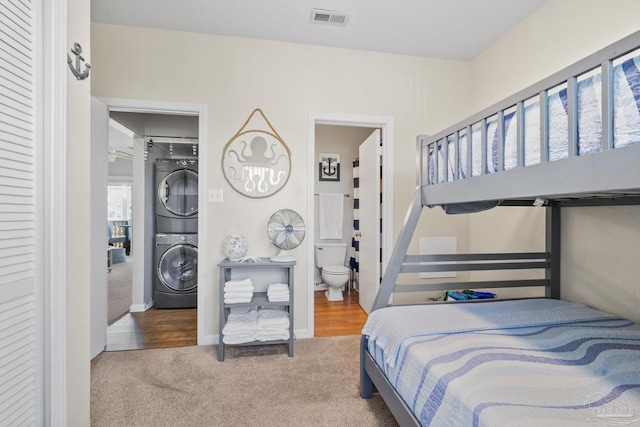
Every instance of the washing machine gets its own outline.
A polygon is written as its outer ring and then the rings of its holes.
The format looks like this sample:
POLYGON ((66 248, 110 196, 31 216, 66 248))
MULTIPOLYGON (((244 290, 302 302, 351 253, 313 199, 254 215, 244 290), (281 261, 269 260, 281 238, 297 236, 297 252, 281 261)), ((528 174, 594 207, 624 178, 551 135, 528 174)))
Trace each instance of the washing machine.
POLYGON ((176 234, 197 233, 198 225, 198 159, 157 159, 155 171, 156 195, 156 233, 172 233, 176 234))
POLYGON ((155 234, 155 245, 154 264, 155 268, 154 283, 154 307, 159 308, 197 308, 197 286, 198 240, 196 234, 155 234))

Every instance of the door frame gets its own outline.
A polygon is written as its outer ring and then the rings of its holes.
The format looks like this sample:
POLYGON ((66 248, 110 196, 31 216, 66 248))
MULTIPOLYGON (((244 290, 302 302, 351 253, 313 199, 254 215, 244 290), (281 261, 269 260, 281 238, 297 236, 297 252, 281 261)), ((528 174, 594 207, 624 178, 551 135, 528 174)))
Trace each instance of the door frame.
MULTIPOLYGON (((207 116, 207 108, 206 104, 172 102, 101 97, 96 97, 106 105, 108 111, 178 115, 187 115, 198 116, 198 138, 199 142, 198 153, 199 158, 208 159, 207 116)), ((202 220, 198 220, 198 261, 208 260, 207 219, 208 205, 206 196, 208 179, 206 167, 198 167, 198 215, 202 220)), ((205 336, 205 330, 206 292, 198 292, 197 304, 198 308, 197 315, 197 345, 203 345, 212 344, 211 339, 205 336)), ((137 263, 134 267, 133 277, 144 278, 145 263, 137 263)), ((198 272, 198 283, 199 287, 209 282, 206 276, 206 269, 200 268, 198 272)), ((140 245, 133 245, 133 250, 139 259, 144 259, 144 247, 140 245)), ((132 308, 142 311, 150 307, 138 304, 134 300, 132 308)), ((135 238, 144 242, 147 236, 136 234, 135 238)), ((144 233, 144 227, 137 227, 139 232, 144 233)), ((137 282, 144 288, 144 280, 137 282)), ((104 176, 104 185, 107 185, 107 176, 104 176)), ((139 292, 144 296, 144 289, 139 292)), ((135 151, 134 155, 140 153, 135 151)))
POLYGON ((39 417, 52 425, 67 425, 68 417, 69 389, 74 387, 68 385, 67 352, 68 348, 67 295, 67 179, 68 175, 67 154, 67 143, 68 67, 61 59, 67 53, 68 29, 68 5, 65 0, 37 1, 35 6, 36 16, 37 58, 38 62, 36 96, 37 107, 40 111, 36 122, 39 154, 40 158, 36 166, 41 185, 36 194, 38 202, 43 204, 38 220, 41 228, 38 245, 39 256, 37 281, 41 286, 41 301, 37 302, 42 313, 40 331, 42 345, 40 381, 38 386, 43 394, 39 417))
POLYGON ((344 126, 375 128, 380 128, 382 143, 383 171, 382 190, 383 210, 382 214, 383 218, 381 247, 382 251, 382 265, 381 272, 382 276, 390 258, 393 247, 393 189, 394 177, 393 170, 394 158, 394 117, 349 115, 326 113, 310 113, 308 117, 308 194, 307 271, 308 296, 307 307, 308 317, 307 322, 308 326, 307 330, 308 338, 312 338, 314 334, 314 246, 315 202, 314 198, 315 180, 315 129, 317 125, 344 126))

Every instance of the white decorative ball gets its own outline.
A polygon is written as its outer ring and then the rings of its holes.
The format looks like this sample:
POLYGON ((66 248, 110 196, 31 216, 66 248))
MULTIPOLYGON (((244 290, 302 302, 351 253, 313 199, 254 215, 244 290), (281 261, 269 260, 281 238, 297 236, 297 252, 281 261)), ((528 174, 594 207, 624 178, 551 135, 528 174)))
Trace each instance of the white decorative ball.
POLYGON ((244 237, 239 235, 234 234, 227 236, 224 240, 224 252, 227 257, 232 261, 236 261, 244 257, 247 253, 247 243, 244 237))

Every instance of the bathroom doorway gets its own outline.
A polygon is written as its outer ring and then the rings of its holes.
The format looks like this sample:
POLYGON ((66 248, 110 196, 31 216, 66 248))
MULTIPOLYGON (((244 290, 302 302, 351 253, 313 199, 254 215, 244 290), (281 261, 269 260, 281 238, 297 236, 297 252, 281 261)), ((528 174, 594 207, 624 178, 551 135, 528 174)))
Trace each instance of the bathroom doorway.
POLYGON ((358 213, 359 194, 358 181, 359 162, 358 155, 360 144, 376 129, 367 127, 328 125, 317 125, 315 135, 315 171, 316 179, 314 193, 316 220, 313 225, 315 238, 313 242, 314 250, 314 311, 315 327, 314 336, 327 336, 350 335, 359 333, 367 317, 360 305, 358 282, 358 256, 356 252, 359 238, 358 213), (320 268, 318 262, 318 254, 323 254, 322 258, 332 257, 328 254, 335 254, 335 260, 330 262, 334 268, 338 266, 344 268, 344 274, 332 274, 338 285, 346 281, 340 290, 326 284, 324 269, 320 268))
MULTIPOLYGON (((351 267, 353 254, 352 241, 354 234, 354 188, 353 165, 358 156, 359 146, 375 129, 379 129, 382 142, 381 150, 383 182, 381 211, 383 216, 381 248, 383 266, 389 258, 392 245, 386 241, 392 237, 393 211, 393 195, 391 190, 393 181, 393 119, 334 115, 311 115, 309 141, 313 155, 309 163, 309 186, 310 190, 309 211, 310 232, 308 264, 309 268, 309 320, 310 330, 317 336, 331 336, 329 334, 352 334, 351 328, 359 333, 361 325, 353 327, 351 321, 364 323, 366 314, 359 305, 358 283, 353 283, 351 276, 348 287, 343 292, 344 299, 340 301, 326 301, 325 290, 316 283, 321 283, 321 270, 316 268, 315 257, 316 243, 326 242, 333 243, 346 243, 345 265, 351 267), (343 195, 343 216, 342 233, 330 235, 336 239, 320 240, 318 198, 320 194, 343 195), (334 158, 339 159, 339 177, 323 179, 320 167, 322 155, 340 155, 334 158)), ((370 165, 360 165, 360 167, 374 167, 370 165)), ((376 291, 379 284, 375 284, 376 291)))

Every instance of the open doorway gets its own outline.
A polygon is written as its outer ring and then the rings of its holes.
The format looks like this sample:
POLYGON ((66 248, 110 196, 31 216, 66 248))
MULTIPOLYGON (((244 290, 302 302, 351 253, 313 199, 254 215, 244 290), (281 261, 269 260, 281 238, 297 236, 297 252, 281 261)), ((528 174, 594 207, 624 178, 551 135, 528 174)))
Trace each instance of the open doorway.
MULTIPOLYGON (((317 199, 321 193, 327 192, 332 194, 336 200, 339 194, 345 195, 349 212, 353 212, 353 162, 360 145, 373 131, 378 128, 382 145, 379 149, 380 159, 384 159, 380 172, 385 178, 380 185, 382 190, 380 215, 385 219, 382 225, 382 237, 380 243, 382 266, 386 265, 392 248, 393 216, 393 118, 350 116, 323 114, 310 114, 309 119, 309 145, 311 152, 309 166, 309 222, 314 225, 310 229, 308 258, 310 287, 308 305, 310 332, 315 335, 316 327, 320 335, 325 333, 319 323, 321 314, 316 322, 316 301, 320 308, 326 301, 320 300, 322 291, 316 286, 318 271, 315 260, 316 244, 320 237, 318 228, 319 216, 317 199), (340 155, 340 180, 320 180, 321 154, 340 155), (343 142, 334 149, 332 143, 326 143, 322 140, 337 140, 343 136, 352 140, 345 159, 339 151, 344 151, 346 146, 343 142), (336 189, 337 183, 342 181, 345 176, 344 189, 336 189)), ((345 212, 346 223, 342 235, 342 243, 347 243, 347 257, 344 262, 351 267, 351 249, 353 232, 353 213, 345 212)), ((361 310, 359 305, 357 287, 351 276, 342 305, 351 306, 359 315, 361 310)), ((370 196, 376 200, 380 200, 380 194, 370 196)), ((338 241, 324 239, 330 244, 338 241)), ((378 283, 373 285, 377 291, 378 283)), ((359 325, 351 326, 358 329, 359 325)), ((380 274, 384 273, 380 268, 380 274)))
POLYGON ((331 125, 316 125, 315 138, 315 164, 314 209, 317 219, 313 225, 315 238, 313 242, 314 250, 314 317, 315 321, 314 336, 352 335, 360 333, 367 316, 360 306, 360 298, 358 277, 359 263, 359 171, 361 167, 359 163, 359 146, 376 129, 368 127, 331 125), (328 269, 332 270, 329 276, 328 269))
MULTIPOLYGON (((204 221, 192 222, 193 218, 206 213, 206 169, 197 165, 198 157, 206 158, 206 144, 200 145, 199 140, 206 137, 205 110, 203 105, 115 99, 94 99, 103 106, 91 115, 105 117, 102 124, 95 125, 105 135, 102 150, 96 148, 94 157, 107 151, 110 163, 102 178, 95 183, 105 189, 96 192, 96 197, 104 197, 105 205, 100 214, 92 217, 92 229, 99 231, 114 225, 114 232, 109 231, 109 240, 115 239, 109 248, 117 248, 116 263, 107 256, 107 264, 113 270, 104 269, 104 282, 100 290, 100 280, 92 280, 92 356, 103 350, 118 350, 148 348, 160 346, 179 346, 209 343, 204 334, 204 310, 197 310, 207 298, 201 296, 200 287, 192 295, 190 308, 167 309, 160 317, 154 308, 154 276, 158 270, 154 259, 156 235, 155 199, 157 198, 155 168, 156 159, 166 159, 184 162, 197 171, 198 178, 194 180, 178 180, 177 185, 189 185, 189 203, 181 206, 195 205, 195 212, 189 212, 189 230, 182 230, 184 234, 189 233, 189 249, 184 251, 174 250, 170 255, 187 253, 190 263, 197 263, 198 259, 206 258, 206 235, 204 221), (107 276, 121 265, 131 266, 128 273, 129 289, 123 292, 131 298, 119 307, 126 313, 107 314, 107 276), (179 339, 165 345, 155 337, 143 335, 181 324, 187 339, 179 339), (119 134, 125 133, 126 147, 120 142, 107 141, 109 134, 118 134, 112 127, 119 128, 119 134), (117 346, 108 345, 110 332, 122 341, 117 346), (115 165, 128 162, 130 173, 115 165), (121 323, 127 319, 129 323, 124 331, 121 323), (151 143, 149 135, 156 139, 151 143)), ((178 281, 188 275, 193 284, 205 283, 201 269, 182 271, 178 281)), ((102 267, 104 249, 95 247, 96 256, 92 256, 96 274, 100 273, 99 261, 102 267)), ((172 276, 168 273, 166 280, 175 279, 179 274, 172 276)), ((168 222, 173 225, 180 222, 169 218, 168 222)), ((174 183, 169 179, 165 187, 174 183)), ((166 247, 165 253, 174 247, 166 247)), ((93 142, 99 138, 92 137, 93 142)))
POLYGON ((197 344, 197 309, 198 205, 198 117, 193 115, 175 115, 169 114, 110 111, 108 195, 109 254, 110 268, 108 275, 108 322, 106 351, 172 347, 197 344), (142 286, 145 310, 138 310, 133 303, 133 295, 142 286), (144 274, 141 280, 133 277, 133 267, 143 266, 144 274), (144 145, 142 160, 133 148, 136 140, 144 145), (134 254, 130 247, 135 244, 146 248, 141 259, 139 250, 134 254), (143 179, 133 179, 133 168, 141 170, 143 179), (129 138, 122 138, 117 131, 128 133, 129 138), (133 216, 140 208, 144 208, 144 214, 133 216), (137 232, 139 227, 143 230, 143 234, 137 232), (134 234, 140 238, 132 240, 134 234))

